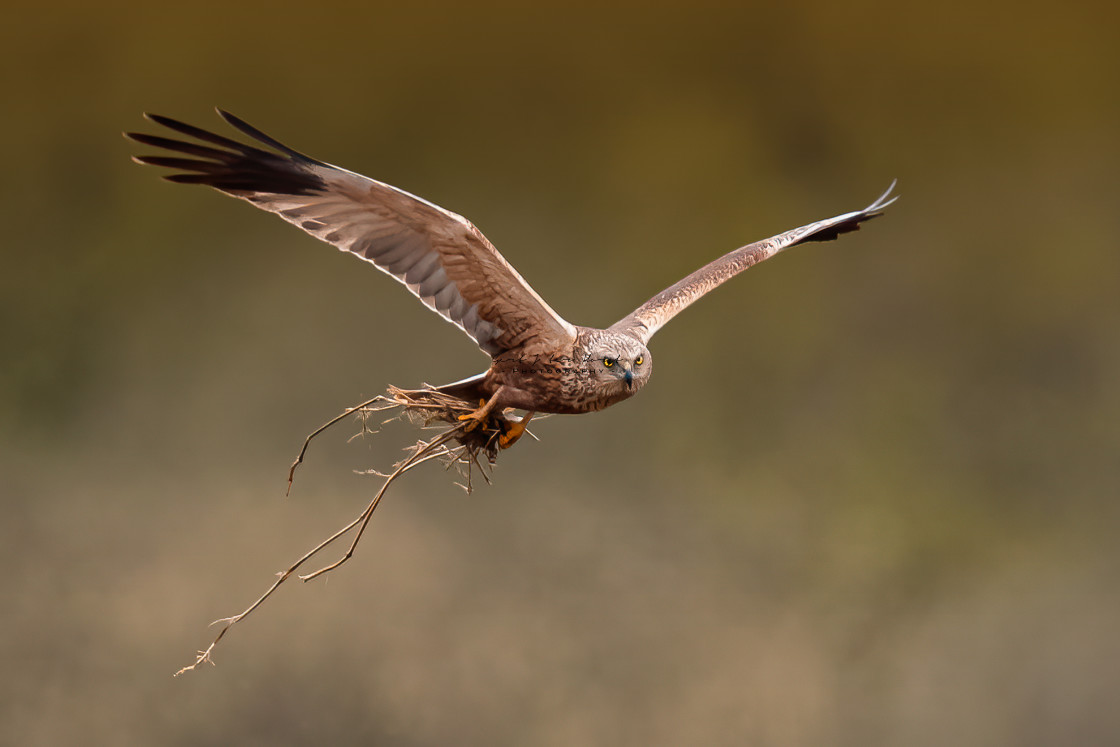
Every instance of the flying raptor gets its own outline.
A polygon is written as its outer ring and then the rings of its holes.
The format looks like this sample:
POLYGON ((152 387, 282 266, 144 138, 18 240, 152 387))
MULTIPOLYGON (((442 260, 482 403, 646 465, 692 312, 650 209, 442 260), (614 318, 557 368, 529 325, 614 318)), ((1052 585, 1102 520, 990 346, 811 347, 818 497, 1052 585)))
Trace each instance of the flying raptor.
POLYGON ((134 161, 178 170, 164 178, 174 182, 207 185, 275 214, 317 238, 370 263, 406 286, 421 302, 464 331, 493 359, 486 372, 437 389, 479 405, 467 418, 478 424, 510 407, 527 413, 499 436, 503 448, 517 440, 535 413, 573 414, 597 411, 635 395, 648 381, 653 367, 648 341, 669 320, 699 298, 741 272, 791 246, 806 242, 831 240, 882 214, 894 185, 865 209, 812 223, 729 252, 669 287, 605 330, 574 325, 557 315, 469 220, 400 189, 309 157, 284 145, 231 114, 217 110, 226 122, 260 144, 252 146, 161 115, 144 115, 153 122, 199 142, 139 133, 125 133, 131 140, 178 154, 135 156, 134 161))

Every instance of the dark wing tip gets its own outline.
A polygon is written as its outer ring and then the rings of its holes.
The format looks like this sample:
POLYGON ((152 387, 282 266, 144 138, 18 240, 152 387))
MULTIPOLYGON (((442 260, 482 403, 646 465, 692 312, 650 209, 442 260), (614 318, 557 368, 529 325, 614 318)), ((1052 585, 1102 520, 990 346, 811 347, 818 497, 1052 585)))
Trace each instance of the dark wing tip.
POLYGON ((178 169, 184 172, 165 176, 168 181, 203 184, 228 192, 260 192, 297 195, 321 192, 326 187, 322 177, 308 166, 326 166, 285 146, 234 116, 219 110, 225 120, 255 139, 277 150, 280 154, 255 147, 163 115, 143 113, 149 121, 206 144, 135 132, 124 132, 125 137, 138 143, 193 157, 189 158, 145 155, 131 157, 136 163, 178 169))
POLYGON ((898 196, 890 197, 897 183, 895 178, 885 192, 871 204, 864 209, 824 222, 824 226, 801 237, 795 243, 820 242, 835 240, 842 234, 856 231, 860 229, 861 224, 882 216, 885 208, 897 201, 898 196))
POLYGON ((220 108, 215 107, 216 112, 229 124, 245 134, 287 155, 295 160, 317 165, 327 166, 329 165, 312 158, 283 144, 254 127, 238 117, 220 108))

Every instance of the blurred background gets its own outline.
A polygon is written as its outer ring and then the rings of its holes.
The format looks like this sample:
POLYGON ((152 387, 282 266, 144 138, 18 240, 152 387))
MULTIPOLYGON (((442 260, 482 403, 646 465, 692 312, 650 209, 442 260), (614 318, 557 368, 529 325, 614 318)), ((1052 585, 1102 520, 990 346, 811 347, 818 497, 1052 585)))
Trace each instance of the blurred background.
POLYGON ((2 470, 0 743, 204 744, 357 743, 396 745, 993 745, 1102 744, 1119 742, 1120 514, 1120 250, 1120 58, 1115 4, 1004 2, 926 5, 801 0, 767 4, 412 4, 56 3, 10 11, 0 34, 5 160, 0 308, 0 466, 2 470), (290 498, 283 497, 287 468, 308 430, 390 384, 445 383, 483 370, 485 356, 388 278, 272 217, 209 190, 169 184, 127 159, 142 149, 121 139, 150 110, 226 132, 213 106, 226 108, 301 151, 399 186, 471 218, 560 314, 577 323, 606 326, 702 263, 751 240, 868 204, 897 176, 901 198, 883 218, 834 243, 802 246, 741 276, 669 324, 652 342, 656 374, 641 396, 598 415, 543 419, 469 498, 437 467, 414 473, 388 496, 351 562, 324 580, 286 586, 216 649, 217 667, 171 678, 214 635, 207 622, 243 609, 283 567, 362 510, 378 483, 353 471, 390 465, 418 434, 403 426, 347 443, 357 425, 343 425, 314 445, 290 498))

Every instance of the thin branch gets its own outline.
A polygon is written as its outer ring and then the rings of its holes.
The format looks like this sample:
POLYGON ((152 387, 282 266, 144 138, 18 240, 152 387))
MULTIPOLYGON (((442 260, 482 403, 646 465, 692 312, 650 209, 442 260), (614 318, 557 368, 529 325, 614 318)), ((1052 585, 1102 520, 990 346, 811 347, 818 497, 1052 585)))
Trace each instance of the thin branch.
POLYGON ((361 524, 350 546, 341 558, 335 562, 314 572, 298 577, 304 581, 309 581, 340 566, 350 559, 383 495, 394 481, 408 471, 426 461, 442 455, 437 449, 441 449, 446 441, 453 437, 462 425, 447 431, 437 438, 426 444, 398 466, 385 482, 366 508, 359 517, 342 531, 343 535, 361 521, 361 524))
POLYGON ((397 417, 407 416, 425 428, 439 421, 450 425, 429 441, 418 441, 410 450, 410 454, 396 465, 368 505, 355 519, 307 552, 286 570, 277 574, 277 579, 261 596, 239 614, 217 620, 212 625, 223 624, 217 635, 207 648, 198 652, 194 663, 179 670, 175 676, 194 669, 206 662, 213 664, 212 652, 230 628, 253 612, 302 566, 330 545, 357 527, 357 531, 347 550, 339 560, 316 571, 298 577, 308 581, 337 568, 351 558, 374 512, 391 484, 410 470, 432 459, 447 458, 449 467, 458 466, 466 471, 467 491, 472 491, 471 475, 475 466, 486 482, 491 482, 483 463, 477 458, 481 452, 486 454, 488 464, 493 465, 499 449, 498 436, 511 424, 503 413, 493 413, 482 424, 461 420, 461 416, 474 412, 471 404, 434 390, 406 390, 390 387, 388 396, 379 396, 347 410, 309 435, 289 472, 289 491, 295 469, 302 461, 312 439, 347 416, 356 412, 364 414, 398 408, 397 417), (458 442, 455 447, 447 446, 450 441, 458 442))
POLYGON ((306 437, 305 441, 297 457, 290 467, 287 488, 285 495, 290 495, 290 491, 293 483, 295 470, 303 461, 311 441, 317 436, 327 429, 353 413, 362 410, 367 407, 380 400, 384 399, 384 395, 380 395, 353 407, 349 408, 339 415, 322 425, 306 437))

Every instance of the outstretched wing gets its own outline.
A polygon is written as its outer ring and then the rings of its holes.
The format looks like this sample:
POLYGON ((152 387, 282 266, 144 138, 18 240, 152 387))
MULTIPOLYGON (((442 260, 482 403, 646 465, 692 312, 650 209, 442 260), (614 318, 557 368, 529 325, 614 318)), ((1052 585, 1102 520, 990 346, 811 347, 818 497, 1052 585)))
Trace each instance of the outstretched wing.
POLYGON ((251 146, 163 116, 145 115, 149 120, 208 145, 140 133, 125 133, 132 140, 187 156, 137 156, 136 162, 182 170, 165 178, 174 182, 208 185, 274 213, 313 236, 364 259, 401 282, 426 305, 470 335, 483 351, 493 356, 506 351, 537 348, 555 349, 574 340, 575 330, 545 302, 467 219, 397 188, 308 157, 285 146, 232 115, 218 109, 223 120, 276 152, 251 146))
POLYGON ((629 315, 613 325, 611 330, 630 334, 645 343, 666 323, 681 311, 698 299, 741 272, 791 246, 801 243, 834 240, 841 234, 857 230, 862 222, 878 217, 886 207, 898 198, 888 198, 895 185, 893 181, 885 193, 865 209, 809 224, 735 250, 713 261, 652 298, 629 315))

